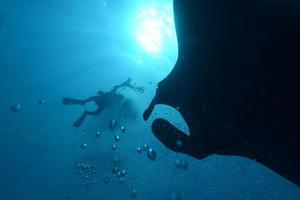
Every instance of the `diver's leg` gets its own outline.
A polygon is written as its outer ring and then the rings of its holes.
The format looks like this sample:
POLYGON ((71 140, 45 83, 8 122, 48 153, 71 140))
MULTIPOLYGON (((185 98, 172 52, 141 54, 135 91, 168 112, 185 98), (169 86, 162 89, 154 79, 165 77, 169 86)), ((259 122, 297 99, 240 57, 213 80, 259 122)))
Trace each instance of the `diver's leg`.
POLYGON ((98 107, 96 111, 84 111, 82 115, 80 117, 73 125, 73 126, 78 128, 79 127, 80 127, 83 122, 88 115, 95 116, 100 114, 105 108, 106 107, 98 107))
POLYGON ((79 119, 74 122, 73 126, 79 128, 85 119, 88 114, 88 111, 84 111, 80 117, 79 119))
POLYGON ((67 105, 71 105, 75 104, 79 105, 83 105, 91 101, 95 101, 93 100, 97 97, 92 97, 82 100, 75 99, 71 98, 65 97, 63 99, 63 104, 67 105))

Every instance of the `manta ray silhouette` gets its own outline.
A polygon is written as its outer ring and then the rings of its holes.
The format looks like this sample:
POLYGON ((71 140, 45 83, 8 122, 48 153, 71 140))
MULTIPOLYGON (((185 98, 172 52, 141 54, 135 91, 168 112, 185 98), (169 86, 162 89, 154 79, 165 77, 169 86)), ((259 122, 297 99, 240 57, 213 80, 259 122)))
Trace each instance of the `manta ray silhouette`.
POLYGON ((155 136, 167 147, 174 151, 190 155, 196 158, 201 159, 213 154, 224 155, 235 155, 250 158, 264 165, 296 184, 300 187, 300 50, 300 3, 292 0, 280 0, 276 1, 262 0, 174 0, 174 11, 179 50, 178 60, 172 72, 163 80, 159 84, 154 98, 149 107, 144 113, 144 119, 147 120, 151 114, 156 104, 165 104, 179 109, 190 130, 190 135, 185 134, 164 119, 155 119, 152 125, 152 130, 155 136))

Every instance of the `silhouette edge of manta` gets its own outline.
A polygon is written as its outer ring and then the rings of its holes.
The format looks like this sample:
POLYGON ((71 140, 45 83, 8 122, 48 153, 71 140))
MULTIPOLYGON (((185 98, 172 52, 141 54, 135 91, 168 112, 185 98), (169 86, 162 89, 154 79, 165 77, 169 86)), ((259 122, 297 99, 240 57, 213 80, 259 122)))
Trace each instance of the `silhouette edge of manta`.
POLYGON ((300 152, 300 115, 300 79, 300 40, 298 36, 300 32, 300 4, 290 1, 279 1, 275 2, 265 1, 213 0, 188 1, 174 0, 174 14, 179 50, 177 62, 172 72, 163 80, 159 84, 154 98, 143 114, 144 120, 148 119, 156 104, 165 104, 179 109, 190 130, 190 136, 186 135, 164 119, 155 119, 152 125, 152 130, 155 136, 169 149, 201 159, 213 154, 243 156, 257 161, 300 187, 300 164, 298 152, 300 152))

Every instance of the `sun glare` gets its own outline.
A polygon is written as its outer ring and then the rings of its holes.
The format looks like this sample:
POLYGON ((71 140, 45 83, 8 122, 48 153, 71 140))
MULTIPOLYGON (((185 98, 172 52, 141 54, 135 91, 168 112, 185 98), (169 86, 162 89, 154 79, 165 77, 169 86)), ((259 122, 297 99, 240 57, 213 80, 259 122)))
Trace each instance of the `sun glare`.
POLYGON ((172 9, 171 4, 163 7, 159 7, 154 5, 150 7, 145 8, 138 12, 135 18, 135 22, 136 26, 135 35, 137 40, 142 47, 147 51, 153 53, 160 53, 165 48, 166 42, 171 39, 172 40, 176 39, 175 32, 172 9))

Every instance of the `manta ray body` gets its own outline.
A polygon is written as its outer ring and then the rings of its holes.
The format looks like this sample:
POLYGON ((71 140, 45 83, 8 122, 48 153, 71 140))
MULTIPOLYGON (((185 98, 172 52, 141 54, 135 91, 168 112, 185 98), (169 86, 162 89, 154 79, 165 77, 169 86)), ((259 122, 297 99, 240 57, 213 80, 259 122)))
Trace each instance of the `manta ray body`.
POLYGON ((182 115, 190 129, 189 135, 181 131, 164 119, 156 119, 152 125, 153 134, 167 147, 174 151, 187 154, 196 158, 201 159, 213 154, 242 156, 255 160, 296 184, 300 187, 300 21, 300 3, 290 0, 286 1, 250 0, 174 0, 174 14, 179 50, 177 62, 172 72, 163 80, 159 84, 154 98, 149 107, 144 113, 144 119, 147 120, 155 106, 159 104, 165 104, 177 108, 182 115))

